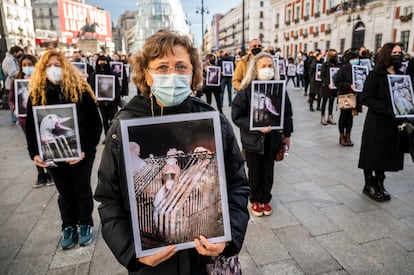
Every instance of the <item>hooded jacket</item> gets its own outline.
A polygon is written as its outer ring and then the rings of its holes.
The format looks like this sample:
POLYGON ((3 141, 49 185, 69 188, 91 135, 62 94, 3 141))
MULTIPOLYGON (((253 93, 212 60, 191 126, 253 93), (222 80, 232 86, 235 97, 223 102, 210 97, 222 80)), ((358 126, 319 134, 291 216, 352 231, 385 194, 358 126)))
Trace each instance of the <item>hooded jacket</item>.
MULTIPOLYGON (((212 107, 194 97, 189 97, 182 103, 176 106, 162 108, 155 103, 155 99, 142 95, 137 95, 119 111, 108 133, 98 173, 98 183, 94 198, 101 203, 98 209, 101 218, 103 238, 119 262, 131 272, 138 274, 203 274, 205 266, 205 259, 195 249, 179 250, 173 257, 155 267, 149 267, 137 261, 135 252, 127 185, 121 135, 120 120, 125 119, 156 116, 173 114, 212 111, 212 107)), ((231 125, 222 114, 220 117, 225 168, 230 216, 232 240, 222 253, 227 256, 234 255, 240 251, 246 231, 249 216, 247 208, 247 201, 250 191, 244 169, 244 163, 234 134, 231 125)))

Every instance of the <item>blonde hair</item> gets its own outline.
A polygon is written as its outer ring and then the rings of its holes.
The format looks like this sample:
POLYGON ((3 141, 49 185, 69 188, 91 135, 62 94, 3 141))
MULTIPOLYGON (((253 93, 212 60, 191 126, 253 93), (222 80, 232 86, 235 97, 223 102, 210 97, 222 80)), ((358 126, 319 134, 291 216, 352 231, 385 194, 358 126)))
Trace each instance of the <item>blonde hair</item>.
POLYGON ((241 87, 242 89, 246 88, 250 85, 252 81, 256 79, 257 73, 256 66, 258 61, 263 58, 269 58, 271 59, 273 63, 274 73, 274 80, 279 80, 279 76, 277 67, 278 65, 274 62, 273 57, 273 56, 268 53, 264 52, 261 52, 255 56, 252 62, 250 62, 246 72, 246 74, 241 83, 241 87))
POLYGON ((193 44, 187 36, 181 35, 176 32, 168 30, 161 30, 148 38, 143 47, 142 51, 137 52, 133 58, 133 68, 134 76, 132 79, 141 93, 150 94, 150 88, 146 81, 146 76, 145 72, 147 71, 149 62, 165 56, 169 53, 173 53, 173 47, 177 45, 183 46, 187 51, 190 57, 191 65, 193 66, 191 87, 194 92, 201 89, 203 77, 202 74, 202 68, 201 59, 197 49, 193 45, 193 44))
POLYGON ((56 56, 61 63, 62 75, 62 79, 60 83, 61 90, 65 99, 73 103, 77 103, 81 98, 80 94, 85 92, 89 93, 95 100, 95 96, 90 86, 80 73, 62 53, 52 50, 47 52, 46 52, 36 64, 33 74, 30 81, 30 93, 31 101, 33 106, 40 105, 46 105, 46 89, 47 81, 46 72, 47 64, 51 57, 56 56))

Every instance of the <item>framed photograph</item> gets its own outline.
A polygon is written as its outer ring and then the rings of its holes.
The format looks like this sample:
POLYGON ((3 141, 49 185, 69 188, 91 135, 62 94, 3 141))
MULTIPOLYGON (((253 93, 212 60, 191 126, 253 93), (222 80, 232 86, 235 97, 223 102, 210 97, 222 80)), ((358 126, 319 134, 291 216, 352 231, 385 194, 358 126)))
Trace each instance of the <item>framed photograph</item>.
POLYGON ((352 65, 352 79, 353 83, 355 86, 354 92, 362 92, 363 90, 364 84, 369 72, 366 66, 358 65, 352 65))
POLYGON ((221 68, 218 66, 207 66, 206 85, 209 86, 220 86, 221 74, 221 68))
POLYGON ((359 60, 359 65, 364 66, 369 70, 367 71, 372 71, 373 69, 372 65, 371 60, 367 58, 364 58, 359 60))
POLYGON ((125 63, 116 61, 112 61, 110 62, 111 70, 115 73, 116 73, 121 80, 123 79, 123 74, 124 64, 125 63))
POLYGON ((234 65, 232 61, 223 61, 222 64, 223 76, 232 76, 234 71, 234 65))
POLYGON ((322 81, 321 74, 322 63, 316 63, 315 72, 315 80, 318 81, 322 81))
POLYGON ((90 57, 89 60, 89 65, 90 65, 92 66, 94 70, 96 70, 96 66, 97 58, 95 57, 90 57))
POLYGON ((393 75, 387 74, 388 79, 389 87, 393 108, 394 113, 396 117, 403 117, 414 118, 414 101, 413 88, 410 76, 408 75, 393 75))
POLYGON ((296 70, 297 66, 294 64, 288 64, 287 67, 287 76, 296 76, 296 70))
POLYGON ((95 77, 95 93, 97 100, 114 101, 115 97, 115 77, 114 75, 110 75, 96 74, 95 77))
POLYGON ((338 54, 338 63, 341 64, 342 62, 343 55, 342 54, 338 54))
POLYGON ((135 249, 137 257, 151 255, 164 250, 165 246, 176 244, 178 250, 194 247, 194 239, 202 235, 206 237, 212 243, 231 241, 231 234, 221 133, 221 126, 218 112, 201 112, 197 113, 173 115, 158 117, 121 120, 121 128, 132 223, 135 249))
POLYGON ((39 152, 43 161, 59 161, 76 160, 81 159, 81 153, 80 140, 76 108, 76 104, 58 104, 54 105, 33 106, 34 120, 39 152))
POLYGON ((126 76, 126 77, 130 77, 130 72, 131 68, 130 65, 126 64, 124 65, 126 76))
POLYGON ((407 73, 408 63, 410 62, 406 61, 403 61, 401 64, 401 66, 400 71, 404 73, 405 74, 407 73))
POLYGON ((15 79, 14 82, 15 105, 17 115, 20 117, 26 117, 27 111, 27 105, 29 98, 29 79, 15 79))
POLYGON ((277 62, 278 66, 279 74, 281 77, 282 75, 285 76, 286 74, 286 70, 285 61, 282 59, 278 59, 278 64, 277 62))
POLYGON ((339 70, 341 68, 335 67, 331 67, 329 72, 330 78, 330 83, 333 87, 333 89, 337 89, 337 88, 334 83, 334 81, 333 81, 335 76, 339 70))
POLYGON ((72 62, 72 63, 75 67, 80 73, 83 76, 87 75, 87 67, 86 65, 88 64, 81 62, 72 62))
POLYGON ((283 127, 285 103, 285 81, 269 80, 271 81, 252 81, 251 92, 250 127, 249 125, 250 130, 260 130, 271 126, 271 129, 282 129, 283 127))

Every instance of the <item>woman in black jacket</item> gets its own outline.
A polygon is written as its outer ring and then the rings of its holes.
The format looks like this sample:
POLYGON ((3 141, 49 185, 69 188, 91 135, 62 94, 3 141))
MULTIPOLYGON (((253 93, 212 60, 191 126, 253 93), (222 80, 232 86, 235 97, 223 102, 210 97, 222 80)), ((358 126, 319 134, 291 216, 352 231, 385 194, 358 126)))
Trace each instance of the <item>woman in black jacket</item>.
POLYGON ((290 136, 293 131, 292 112, 291 104, 287 92, 285 99, 284 119, 283 124, 283 131, 273 130, 268 126, 259 131, 258 130, 250 131, 251 88, 251 82, 254 80, 270 80, 278 78, 272 56, 266 53, 259 53, 250 64, 245 77, 242 81, 241 85, 242 89, 237 94, 233 101, 232 108, 232 120, 240 129, 242 146, 245 151, 246 160, 248 168, 248 176, 252 194, 250 195, 251 209, 252 213, 257 216, 270 215, 272 211, 270 203, 272 197, 271 192, 273 184, 274 164, 276 153, 282 144, 282 140, 290 148, 290 136))
POLYGON ((333 110, 334 100, 336 96, 337 90, 331 83, 331 68, 338 68, 337 61, 337 52, 333 49, 329 49, 326 55, 327 60, 323 64, 321 70, 321 76, 322 82, 321 86, 320 93, 322 99, 321 108, 321 124, 324 125, 330 124, 333 125, 337 125, 333 118, 333 110), (325 118, 325 113, 327 102, 328 104, 328 119, 325 118))
MULTIPOLYGON (((354 93, 355 86, 352 80, 352 65, 359 65, 359 58, 357 53, 348 50, 343 57, 343 61, 342 65, 337 73, 334 78, 334 82, 337 89, 338 96, 347 94, 354 93)), ((357 114, 357 109, 360 109, 358 101, 356 108, 345 109, 341 109, 339 118, 338 122, 339 136, 339 144, 343 146, 353 146, 353 142, 351 140, 351 132, 353 125, 353 116, 357 114)))
POLYGON ((160 274, 177 275, 204 274, 207 262, 211 260, 210 256, 231 256, 237 254, 241 249, 245 234, 249 217, 247 209, 247 199, 250 194, 244 169, 244 163, 231 126, 227 119, 220 115, 227 186, 232 241, 225 243, 209 243, 206 239, 195 240, 195 249, 175 251, 175 246, 170 246, 161 252, 154 255, 137 258, 135 251, 125 166, 123 155, 120 124, 120 120, 137 117, 151 117, 171 114, 194 113, 213 110, 209 105, 190 95, 192 91, 196 91, 202 82, 202 71, 198 53, 188 38, 169 31, 160 31, 147 39, 142 51, 137 54, 134 59, 133 69, 135 73, 134 81, 141 93, 135 97, 119 111, 108 133, 106 143, 98 173, 98 184, 95 194, 95 199, 101 203, 99 209, 102 225, 102 234, 107 244, 119 262, 127 268, 131 274, 160 274), (168 78, 171 82, 158 81, 168 78), (178 81, 184 78, 188 81, 178 81))
POLYGON ((403 74, 399 70, 401 66, 402 56, 402 49, 397 43, 387 43, 382 47, 378 56, 374 71, 370 73, 365 82, 362 95, 362 104, 366 105, 368 109, 364 126, 362 137, 358 167, 364 170, 365 184, 362 192, 372 199, 381 202, 390 200, 390 195, 384 188, 385 171, 398 171, 403 169, 404 154, 398 151, 398 124, 393 111, 387 76, 388 75, 403 74))
MULTIPOLYGON (((27 108, 26 127, 26 135, 29 153, 37 166, 49 168, 59 194, 58 201, 62 222, 62 239, 59 245, 64 249, 70 249, 77 241, 80 246, 88 244, 91 240, 91 228, 93 224, 92 216, 93 206, 93 200, 90 180, 93 163, 102 128, 101 122, 93 93, 89 85, 62 53, 54 51, 48 51, 37 63, 30 82, 30 97, 27 108), (76 108, 80 140, 81 154, 80 159, 56 162, 54 167, 44 161, 40 157, 32 106, 39 106, 59 104, 71 104, 76 103, 76 108)), ((58 136, 58 130, 48 129, 58 136)), ((56 143, 60 143, 61 137, 56 143)))

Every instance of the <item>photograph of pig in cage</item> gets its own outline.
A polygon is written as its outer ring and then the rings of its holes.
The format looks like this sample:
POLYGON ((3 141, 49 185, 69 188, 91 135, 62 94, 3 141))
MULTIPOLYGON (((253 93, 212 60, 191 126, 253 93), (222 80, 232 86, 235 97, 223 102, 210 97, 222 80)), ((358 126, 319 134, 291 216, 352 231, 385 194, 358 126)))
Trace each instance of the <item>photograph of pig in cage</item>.
POLYGON ((79 159, 81 154, 80 145, 79 132, 78 128, 76 108, 75 104, 57 104, 59 105, 33 106, 35 124, 37 136, 40 155, 43 160, 63 161, 79 159))
POLYGON ((225 224, 223 210, 228 215, 228 209, 223 209, 223 177, 219 174, 222 154, 217 154, 216 142, 213 129, 212 120, 193 120, 154 125, 141 125, 134 127, 129 127, 128 147, 126 169, 129 169, 131 178, 127 188, 133 188, 133 193, 136 204, 136 221, 139 227, 140 245, 140 250, 152 249, 169 245, 192 242, 201 235, 210 238, 225 236, 225 224))
POLYGON ((273 129, 282 129, 283 127, 284 108, 285 92, 285 81, 272 81, 252 81, 251 92, 250 128, 250 130, 260 130, 269 126, 273 129))

